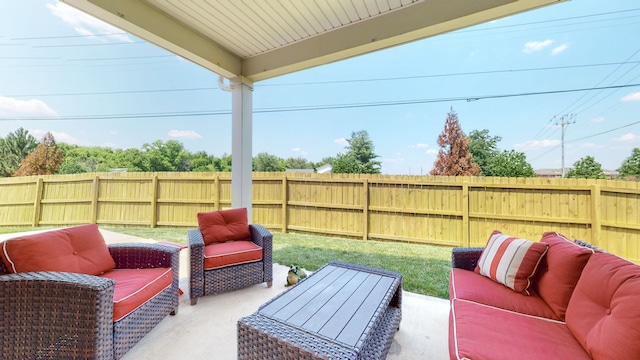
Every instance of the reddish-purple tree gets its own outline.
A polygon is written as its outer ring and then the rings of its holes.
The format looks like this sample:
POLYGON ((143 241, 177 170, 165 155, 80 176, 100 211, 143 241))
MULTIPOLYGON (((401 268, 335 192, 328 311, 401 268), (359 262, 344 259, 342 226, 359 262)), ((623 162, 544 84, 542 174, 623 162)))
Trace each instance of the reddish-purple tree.
POLYGON ((57 145, 53 136, 50 132, 47 132, 38 146, 22 161, 19 169, 15 171, 14 176, 48 175, 57 173, 64 159, 64 156, 62 151, 57 145))
POLYGON ((437 142, 440 148, 433 168, 430 173, 432 175, 455 176, 475 176, 480 174, 480 168, 476 163, 472 162, 472 155, 469 149, 470 140, 461 129, 457 114, 452 107, 446 119, 443 132, 438 137, 437 142))

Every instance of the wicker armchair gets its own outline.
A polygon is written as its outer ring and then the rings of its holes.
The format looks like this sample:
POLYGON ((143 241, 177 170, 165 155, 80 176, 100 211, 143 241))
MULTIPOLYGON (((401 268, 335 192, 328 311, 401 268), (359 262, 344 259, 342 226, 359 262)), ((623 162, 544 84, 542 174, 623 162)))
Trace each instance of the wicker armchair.
POLYGON ((230 291, 261 283, 266 281, 268 288, 272 286, 273 275, 272 260, 272 246, 273 236, 264 226, 255 224, 248 224, 251 236, 251 241, 262 249, 262 259, 246 263, 232 264, 219 268, 204 270, 205 252, 205 242, 200 229, 188 230, 188 242, 190 250, 190 293, 191 305, 195 305, 199 297, 230 291))
POLYGON ((2 331, 0 338, 0 359, 93 359, 106 360, 119 359, 165 317, 170 314, 174 315, 178 308, 179 249, 161 245, 136 243, 110 245, 109 250, 116 264, 116 269, 157 268, 172 268, 173 274, 172 285, 119 321, 113 322, 113 312, 114 280, 97 276, 65 272, 26 272, 10 274, 2 261, 0 261, 0 327, 2 331))

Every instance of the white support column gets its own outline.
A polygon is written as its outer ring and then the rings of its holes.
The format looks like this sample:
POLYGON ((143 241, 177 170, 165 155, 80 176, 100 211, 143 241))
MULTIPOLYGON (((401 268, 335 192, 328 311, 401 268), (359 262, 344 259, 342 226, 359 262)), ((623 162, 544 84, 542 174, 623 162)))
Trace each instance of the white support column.
POLYGON ((252 110, 252 100, 253 82, 243 77, 229 79, 232 91, 232 208, 246 207, 248 211, 248 218, 250 224, 252 221, 252 110))

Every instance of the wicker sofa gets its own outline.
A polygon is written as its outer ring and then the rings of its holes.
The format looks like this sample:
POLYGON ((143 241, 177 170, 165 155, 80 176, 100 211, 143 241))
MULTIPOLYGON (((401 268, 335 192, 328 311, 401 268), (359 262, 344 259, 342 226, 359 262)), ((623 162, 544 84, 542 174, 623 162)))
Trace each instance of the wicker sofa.
POLYGON ((1 256, 0 267, 0 327, 2 331, 0 338, 0 359, 119 359, 166 316, 178 312, 179 249, 175 247, 139 243, 106 245, 96 225, 90 224, 9 239, 0 243, 1 256))
POLYGON ((518 359, 522 360, 563 359, 610 359, 623 360, 640 359, 640 270, 640 266, 618 257, 571 241, 556 233, 545 233, 540 242, 548 246, 529 279, 528 294, 516 291, 481 274, 483 251, 489 254, 489 246, 482 248, 455 248, 452 253, 453 267, 450 280, 450 303, 449 351, 451 359, 518 359))

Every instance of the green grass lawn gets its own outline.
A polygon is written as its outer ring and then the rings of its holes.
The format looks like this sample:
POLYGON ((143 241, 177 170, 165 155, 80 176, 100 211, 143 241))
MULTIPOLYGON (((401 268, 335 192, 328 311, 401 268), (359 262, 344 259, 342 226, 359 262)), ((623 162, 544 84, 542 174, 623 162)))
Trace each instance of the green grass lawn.
MULTIPOLYGON (((335 237, 290 233, 273 232, 274 238, 273 259, 275 263, 288 266, 294 264, 311 271, 315 271, 330 260, 336 260, 385 269, 401 273, 403 277, 403 288, 411 292, 448 299, 448 284, 451 267, 451 247, 392 242, 368 241, 335 237)), ((101 225, 102 229, 160 241, 170 241, 186 243, 186 229, 180 228, 109 227, 101 225)), ((6 233, 35 230, 33 228, 0 228, 0 233, 6 233)), ((280 281, 284 283, 286 279, 273 279, 276 284, 280 281)))

